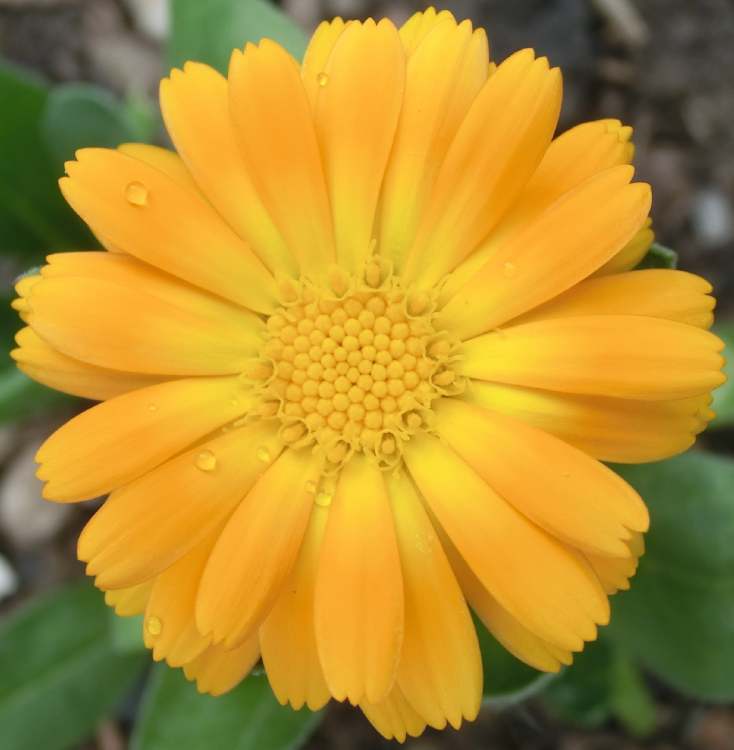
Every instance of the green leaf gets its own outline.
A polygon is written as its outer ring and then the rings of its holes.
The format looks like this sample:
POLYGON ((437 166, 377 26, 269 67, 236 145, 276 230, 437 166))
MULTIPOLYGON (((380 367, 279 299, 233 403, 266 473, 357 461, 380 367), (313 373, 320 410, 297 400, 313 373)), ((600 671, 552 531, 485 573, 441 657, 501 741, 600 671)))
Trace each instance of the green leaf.
POLYGON ((651 530, 646 538, 647 548, 630 591, 617 596, 610 632, 624 649, 682 692, 708 700, 725 701, 734 699, 734 484, 734 460, 692 451, 683 456, 652 465, 617 467, 618 472, 637 489, 649 505, 651 516, 651 530))
POLYGON ((143 615, 131 616, 120 616, 115 614, 114 610, 108 608, 108 615, 110 622, 110 630, 112 643, 115 650, 119 653, 145 653, 146 649, 143 638, 143 615))
POLYGON ((175 68, 190 60, 207 63, 223 73, 227 72, 231 53, 236 48, 243 48, 246 42, 256 42, 265 37, 273 39, 282 45, 298 60, 302 58, 307 42, 305 34, 294 22, 268 0, 171 0, 172 26, 168 49, 168 63, 175 68))
POLYGON ((20 750, 63 750, 85 739, 102 718, 109 714, 126 694, 140 674, 145 660, 137 656, 122 656, 114 652, 110 641, 106 608, 99 593, 86 583, 76 584, 42 597, 5 619, 0 626, 0 724, 4 747, 20 750))
POLYGON ((156 670, 147 690, 140 717, 133 734, 130 750, 200 750, 204 748, 225 748, 229 750, 294 750, 302 745, 320 722, 321 714, 304 709, 298 712, 278 704, 264 675, 251 675, 231 692, 219 697, 200 695, 191 683, 187 682, 181 671, 162 665, 156 670))
POLYGON ((97 246, 91 234, 64 201, 58 188, 57 180, 60 175, 41 135, 40 124, 45 110, 48 93, 44 85, 23 71, 0 61, 0 99, 3 103, 3 116, 0 120, 0 255, 17 257, 26 266, 37 262, 50 251, 97 246))
MULTIPOLYGON (((78 149, 86 147, 100 147, 115 148, 122 143, 148 140, 153 134, 148 123, 138 117, 137 110, 132 110, 124 103, 107 91, 91 84, 71 83, 55 87, 50 91, 41 123, 41 130, 49 151, 55 160, 58 171, 63 172, 64 162, 73 158, 78 149)), ((136 101, 135 108, 140 104, 136 101)))
POLYGON ((67 395, 46 387, 32 380, 16 368, 14 364, 8 358, 8 366, 0 370, 0 424, 40 414, 54 407, 70 401, 71 397, 67 395))
POLYGON ((678 254, 673 250, 657 243, 654 243, 640 262, 637 267, 639 269, 651 268, 672 269, 677 268, 678 260, 678 254))
POLYGON ((728 380, 714 392, 712 407, 716 415, 710 427, 722 427, 734 425, 734 323, 728 322, 715 326, 714 331, 725 343, 724 357, 725 361, 724 371, 728 380))
POLYGON ((518 660, 496 641, 496 640, 476 617, 474 619, 480 646, 484 676, 484 701, 499 706, 511 705, 522 701, 541 691, 556 675, 540 672, 518 660))
POLYGON ((567 668, 549 687, 543 697, 551 712, 565 721, 589 729, 599 728, 609 720, 616 717, 634 736, 646 736, 654 730, 656 723, 655 706, 636 665, 617 648, 606 640, 601 639, 587 645, 583 651, 575 657, 573 665, 567 668))

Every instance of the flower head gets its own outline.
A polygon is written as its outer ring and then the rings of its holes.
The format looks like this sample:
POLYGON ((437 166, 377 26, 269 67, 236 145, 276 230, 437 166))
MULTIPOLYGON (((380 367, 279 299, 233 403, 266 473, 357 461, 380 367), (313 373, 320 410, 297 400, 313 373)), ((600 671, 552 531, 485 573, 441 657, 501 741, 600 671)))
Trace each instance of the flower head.
POLYGON ((476 717, 482 693, 481 661, 469 606, 504 646, 537 669, 557 671, 609 620, 608 594, 625 587, 635 571, 649 517, 640 497, 600 461, 637 462, 660 459, 687 449, 710 418, 710 390, 722 382, 719 340, 709 332, 714 304, 707 281, 673 270, 632 271, 652 241, 649 186, 633 181, 631 130, 614 119, 587 123, 554 138, 561 101, 561 73, 528 49, 490 65, 485 33, 430 9, 397 30, 389 20, 321 24, 301 65, 269 39, 233 53, 228 79, 203 64, 189 63, 161 84, 162 113, 177 153, 140 144, 80 151, 60 183, 65 196, 107 250, 51 255, 41 273, 19 281, 17 307, 26 323, 13 356, 25 373, 56 388, 103 402, 69 421, 37 454, 47 499, 68 503, 110 494, 80 536, 78 553, 111 605, 122 615, 145 612, 144 638, 155 658, 183 668, 204 692, 223 693, 244 677, 261 657, 278 700, 316 709, 332 698, 357 704, 384 735, 400 738, 476 717))

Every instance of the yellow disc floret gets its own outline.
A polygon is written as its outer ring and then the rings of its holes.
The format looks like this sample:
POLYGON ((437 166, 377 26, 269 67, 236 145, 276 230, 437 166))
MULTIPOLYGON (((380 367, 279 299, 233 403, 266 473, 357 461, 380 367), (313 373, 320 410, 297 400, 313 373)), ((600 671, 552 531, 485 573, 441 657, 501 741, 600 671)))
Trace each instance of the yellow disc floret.
POLYGON ((246 372, 260 398, 259 415, 280 419, 282 440, 295 447, 314 445, 324 456, 327 469, 337 470, 355 450, 373 454, 386 469, 399 461, 404 443, 417 432, 430 427, 432 403, 441 396, 458 393, 464 386, 452 368, 456 346, 445 331, 437 329, 434 318, 434 299, 427 293, 403 288, 398 281, 377 259, 373 259, 359 277, 350 277, 335 268, 322 285, 306 280, 281 284, 282 307, 267 319, 268 336, 259 359, 252 362, 246 372))

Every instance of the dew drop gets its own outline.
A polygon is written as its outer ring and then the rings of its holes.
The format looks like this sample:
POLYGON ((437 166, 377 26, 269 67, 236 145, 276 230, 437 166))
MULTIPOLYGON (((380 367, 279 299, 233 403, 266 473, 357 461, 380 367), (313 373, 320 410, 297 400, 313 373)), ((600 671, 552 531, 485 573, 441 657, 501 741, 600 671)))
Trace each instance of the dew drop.
POLYGON ((158 617, 152 616, 147 619, 146 624, 146 628, 148 633, 153 636, 157 636, 161 634, 163 627, 163 623, 158 617))
POLYGON ((257 449, 256 454, 257 459, 262 462, 266 463, 270 462, 271 458, 270 452, 263 445, 257 449))
POLYGON ((507 278, 511 278, 515 276, 517 271, 516 267, 513 263, 509 262, 505 262, 503 266, 503 275, 507 278))
POLYGON ((317 487, 315 482, 310 480, 305 483, 305 491, 310 494, 315 494, 316 492, 317 487))
POLYGON ((130 182, 125 189, 125 196, 128 202, 134 206, 143 207, 147 205, 148 199, 148 190, 141 182, 130 182))
POLYGON ((210 472, 216 468, 217 460, 213 452, 209 450, 204 450, 199 453, 196 458, 196 465, 201 471, 210 472))
POLYGON ((150 403, 148 406, 148 410, 151 412, 155 412, 158 410, 158 406, 154 403, 150 403))
POLYGON ((315 500, 316 505, 320 507, 326 508, 330 506, 333 498, 332 494, 328 492, 322 491, 317 494, 315 500))
POLYGON ((322 72, 318 74, 316 79, 319 86, 323 88, 326 87, 329 82, 329 76, 326 72, 322 72))

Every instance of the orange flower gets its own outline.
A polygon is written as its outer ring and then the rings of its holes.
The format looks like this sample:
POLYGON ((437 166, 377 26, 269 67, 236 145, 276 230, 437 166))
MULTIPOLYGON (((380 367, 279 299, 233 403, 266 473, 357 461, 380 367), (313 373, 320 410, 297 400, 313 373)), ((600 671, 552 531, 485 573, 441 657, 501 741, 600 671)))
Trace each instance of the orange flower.
POLYGON ((397 30, 390 21, 321 24, 300 66, 272 40, 234 52, 227 80, 205 65, 190 63, 161 84, 161 108, 177 153, 143 145, 81 150, 60 183, 65 196, 109 251, 52 255, 40 274, 21 280, 15 305, 26 322, 13 355, 27 374, 58 389, 102 401, 61 428, 37 454, 48 500, 71 503, 111 493, 79 538, 79 558, 121 616, 145 611, 145 641, 156 658, 181 667, 205 692, 223 693, 242 679, 261 656, 278 700, 317 709, 333 698, 358 705, 384 736, 400 738, 476 717, 482 694, 481 660, 468 604, 507 649, 539 670, 557 671, 609 620, 608 594, 627 587, 643 548, 648 512, 637 494, 599 461, 638 462, 664 458, 687 449, 710 418, 710 390, 722 382, 720 341, 708 332, 714 304, 707 281, 675 270, 631 271, 650 245, 650 188, 633 180, 631 130, 614 120, 587 123, 553 139, 561 102, 561 73, 526 49, 493 66, 484 32, 430 9, 397 30))

